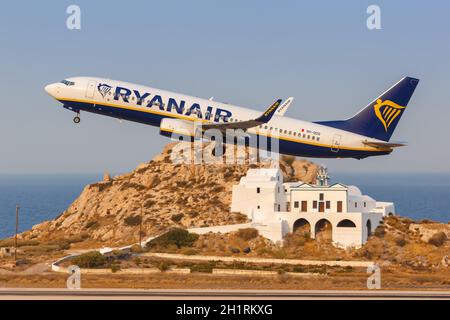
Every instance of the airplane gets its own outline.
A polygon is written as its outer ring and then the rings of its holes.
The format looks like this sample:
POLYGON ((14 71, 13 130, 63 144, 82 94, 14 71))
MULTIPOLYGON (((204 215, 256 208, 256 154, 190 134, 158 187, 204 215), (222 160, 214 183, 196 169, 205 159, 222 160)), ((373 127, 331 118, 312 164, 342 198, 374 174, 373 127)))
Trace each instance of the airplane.
POLYGON ((233 129, 241 129, 247 137, 264 138, 278 142, 278 153, 295 156, 319 158, 353 158, 358 159, 389 154, 397 147, 406 146, 404 142, 392 142, 390 139, 419 81, 417 78, 404 77, 352 117, 345 120, 309 122, 284 116, 293 100, 292 96, 283 103, 281 99, 270 105, 264 112, 223 103, 210 99, 204 99, 136 84, 95 77, 73 77, 46 86, 45 91, 53 98, 62 103, 63 107, 76 113, 73 122, 80 123, 80 111, 89 112, 159 127, 161 135, 168 136, 177 133, 194 137, 197 123, 202 123, 201 130, 216 129, 222 132, 233 129))

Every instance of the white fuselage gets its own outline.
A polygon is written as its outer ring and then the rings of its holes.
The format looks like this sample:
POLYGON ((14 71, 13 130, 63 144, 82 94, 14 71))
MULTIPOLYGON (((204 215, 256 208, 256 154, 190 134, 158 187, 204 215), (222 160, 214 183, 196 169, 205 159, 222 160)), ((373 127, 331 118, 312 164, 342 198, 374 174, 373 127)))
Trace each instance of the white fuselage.
MULTIPOLYGON (((163 90, 131 83, 101 78, 87 77, 66 78, 65 83, 57 83, 46 86, 46 91, 67 108, 76 112, 86 111, 158 126, 162 118, 171 118, 189 121, 202 121, 206 123, 217 123, 243 121, 257 118, 263 112, 255 110, 163 90)), ((386 154, 392 152, 390 148, 377 148, 365 145, 362 141, 380 141, 375 139, 324 125, 283 116, 274 115, 268 123, 260 126, 248 129, 247 133, 263 136, 276 137, 280 142, 280 153, 302 156, 337 158, 345 157, 364 158, 368 156, 386 154)))

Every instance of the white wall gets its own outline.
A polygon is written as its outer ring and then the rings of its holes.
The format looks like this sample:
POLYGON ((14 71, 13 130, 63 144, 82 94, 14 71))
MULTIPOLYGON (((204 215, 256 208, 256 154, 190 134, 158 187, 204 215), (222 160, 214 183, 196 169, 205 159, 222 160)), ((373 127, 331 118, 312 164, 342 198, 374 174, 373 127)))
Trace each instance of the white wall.
POLYGON ((293 189, 291 193, 290 204, 291 212, 301 212, 301 201, 307 201, 307 212, 319 212, 319 198, 321 193, 324 193, 324 198, 325 212, 330 212, 337 213, 337 205, 338 201, 342 201, 342 211, 345 212, 347 211, 347 194, 346 190, 333 190, 310 188, 312 189, 293 189), (330 208, 326 210, 326 201, 330 201, 330 208), (299 201, 299 207, 294 209, 295 201, 299 201), (317 201, 317 208, 313 209, 313 201, 317 201))

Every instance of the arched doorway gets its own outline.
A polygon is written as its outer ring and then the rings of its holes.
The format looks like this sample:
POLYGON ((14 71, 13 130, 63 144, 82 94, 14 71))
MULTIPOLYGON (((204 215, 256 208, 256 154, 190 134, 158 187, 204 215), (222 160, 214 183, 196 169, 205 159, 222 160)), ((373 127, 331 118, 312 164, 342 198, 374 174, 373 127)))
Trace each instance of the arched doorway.
POLYGON ((369 220, 368 219, 366 224, 367 232, 367 240, 372 234, 372 230, 371 221, 369 220))
POLYGON ((305 219, 304 218, 300 218, 294 222, 293 228, 293 232, 296 233, 302 234, 303 235, 307 234, 309 238, 311 231, 311 226, 309 222, 305 219))
POLYGON ((337 225, 337 227, 350 228, 355 228, 356 226, 354 222, 348 219, 343 219, 345 220, 341 220, 337 225))
POLYGON ((315 239, 319 241, 331 242, 332 240, 332 224, 326 219, 321 219, 316 223, 315 228, 315 239))

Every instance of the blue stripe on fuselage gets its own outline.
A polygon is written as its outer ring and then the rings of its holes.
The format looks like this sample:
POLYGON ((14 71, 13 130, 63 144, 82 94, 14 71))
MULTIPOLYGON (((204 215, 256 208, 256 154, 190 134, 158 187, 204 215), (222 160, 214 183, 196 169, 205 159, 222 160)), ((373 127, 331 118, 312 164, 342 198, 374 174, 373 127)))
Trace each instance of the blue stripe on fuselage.
MULTIPOLYGON (((296 156, 320 158, 353 158, 362 159, 370 156, 385 155, 390 153, 390 151, 375 151, 353 150, 340 149, 338 152, 334 152, 328 147, 319 146, 286 140, 261 136, 261 138, 268 140, 267 145, 271 146, 271 139, 279 140, 279 153, 296 156)), ((169 115, 163 115, 152 113, 144 112, 117 107, 113 107, 99 104, 95 104, 82 102, 61 100, 65 108, 69 109, 76 112, 80 111, 80 110, 103 115, 140 123, 159 127, 162 119, 171 117, 169 115)), ((254 134, 249 134, 254 137, 254 134)))

